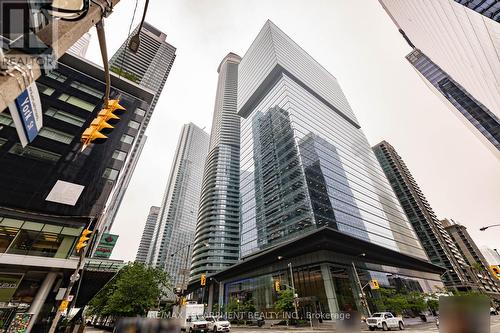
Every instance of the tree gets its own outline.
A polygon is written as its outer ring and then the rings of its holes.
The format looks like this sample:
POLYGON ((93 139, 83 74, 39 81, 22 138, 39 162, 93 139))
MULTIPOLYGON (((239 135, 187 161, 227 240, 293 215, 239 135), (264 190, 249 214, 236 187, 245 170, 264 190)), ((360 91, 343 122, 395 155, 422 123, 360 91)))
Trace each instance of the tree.
POLYGON ((140 263, 130 263, 121 269, 114 279, 93 298, 89 304, 89 314, 103 316, 129 317, 145 315, 148 310, 156 305, 161 297, 165 295, 165 290, 169 289, 169 279, 166 273, 156 268, 150 267, 140 263))

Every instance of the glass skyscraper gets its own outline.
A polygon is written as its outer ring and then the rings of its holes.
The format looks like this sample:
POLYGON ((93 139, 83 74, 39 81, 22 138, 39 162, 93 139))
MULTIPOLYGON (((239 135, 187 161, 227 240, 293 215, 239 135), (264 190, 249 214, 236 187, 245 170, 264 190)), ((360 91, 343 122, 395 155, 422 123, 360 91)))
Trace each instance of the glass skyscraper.
POLYGON ((422 258, 427 258, 416 236, 375 157, 336 79, 276 26, 268 20, 241 61, 239 68, 238 101, 238 113, 243 117, 241 139, 241 253, 243 257, 301 234, 308 230, 328 226, 347 234, 400 252, 422 258))
POLYGON ((413 50, 406 58, 427 84, 458 116, 485 146, 491 150, 496 157, 500 159, 500 91, 499 87, 500 77, 500 45, 498 37, 500 33, 499 13, 500 5, 499 1, 479 0, 415 0, 409 1, 387 0, 379 0, 382 5, 413 50))
MULTIPOLYGON (((444 269, 430 263, 414 231, 398 201, 336 79, 274 24, 268 20, 238 65, 237 111, 241 117, 240 166, 240 260, 233 265, 208 276, 208 309, 214 309, 216 304, 223 306, 235 301, 252 303, 258 311, 272 311, 279 297, 275 287, 277 281, 284 288, 294 285, 301 304, 298 315, 303 318, 312 312, 333 313, 356 310, 368 314, 360 285, 366 285, 375 277, 381 286, 409 291, 434 291, 443 286, 439 278, 444 269)), ((199 288, 199 281, 195 280, 189 285, 193 289, 199 288)))
POLYGON ((156 267, 163 269, 170 275, 173 286, 178 286, 182 284, 184 275, 187 283, 188 276, 184 270, 188 270, 192 251, 192 244, 194 240, 205 160, 208 152, 209 136, 205 131, 190 123, 183 126, 178 143, 157 222, 148 262, 156 267))
POLYGON ((233 53, 229 53, 222 61, 218 68, 219 77, 211 133, 209 151, 205 165, 193 254, 191 270, 191 280, 197 280, 201 274, 212 274, 237 262, 239 258, 239 173, 240 151, 240 117, 236 114, 238 67, 241 57, 233 53))

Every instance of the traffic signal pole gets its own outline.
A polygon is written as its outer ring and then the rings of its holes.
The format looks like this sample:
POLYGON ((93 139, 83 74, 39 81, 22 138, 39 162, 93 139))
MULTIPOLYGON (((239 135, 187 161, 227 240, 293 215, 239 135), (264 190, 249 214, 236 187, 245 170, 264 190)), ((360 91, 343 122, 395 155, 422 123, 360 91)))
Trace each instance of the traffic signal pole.
MULTIPOLYGON (((91 1, 87 15, 76 22, 72 21, 57 20, 55 24, 51 22, 37 33, 37 37, 44 43, 52 48, 54 59, 58 59, 74 44, 79 40, 81 36, 102 20, 103 16, 102 7, 91 1)), ((25 54, 23 58, 29 59, 30 68, 21 64, 16 64, 26 71, 30 71, 28 77, 22 72, 18 70, 11 71, 8 75, 0 75, 0 113, 26 89, 26 86, 38 79, 41 75, 41 69, 37 61, 36 57, 25 54), (26 80, 28 80, 27 84, 20 84, 26 80)), ((112 8, 121 0, 108 0, 112 8)), ((17 58, 22 55, 16 54, 17 58)), ((5 56, 9 56, 8 52, 5 56)))
MULTIPOLYGON (((62 300, 57 310, 48 333, 55 333, 59 321, 63 312, 67 309, 69 304, 71 301, 69 297, 73 287, 80 278, 79 272, 83 267, 85 262, 85 258, 89 247, 87 245, 79 250, 80 254, 78 263, 76 269, 70 277, 70 281, 66 289, 62 300)), ((85 233, 86 228, 82 233, 79 240, 87 236, 89 234, 85 233)), ((93 232, 89 241, 89 243, 94 236, 93 232)))

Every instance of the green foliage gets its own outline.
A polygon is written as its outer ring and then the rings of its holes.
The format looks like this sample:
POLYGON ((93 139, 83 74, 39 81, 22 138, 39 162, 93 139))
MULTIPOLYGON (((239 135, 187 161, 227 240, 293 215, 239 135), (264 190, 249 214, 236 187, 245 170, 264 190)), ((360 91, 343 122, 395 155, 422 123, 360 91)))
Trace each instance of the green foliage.
POLYGON ((287 290, 282 290, 278 292, 278 298, 275 304, 275 306, 276 310, 281 311, 287 313, 294 311, 294 294, 293 290, 289 289, 285 289, 287 290))
POLYGON ((433 311, 437 311, 439 308, 439 300, 435 299, 428 299, 427 301, 427 305, 430 310, 433 311))
POLYGON ((397 289, 381 288, 379 290, 379 297, 378 297, 372 301, 378 311, 389 311, 397 315, 401 315, 404 313, 417 315, 424 311, 428 308, 425 298, 425 294, 416 292, 403 293, 396 290, 397 289))
POLYGON ((226 307, 227 312, 230 313, 236 313, 240 311, 238 300, 235 298, 231 298, 228 303, 226 307))
POLYGON ((169 280, 167 274, 161 270, 138 263, 129 263, 116 275, 114 279, 103 288, 90 302, 88 312, 91 315, 126 317, 141 316, 145 315, 148 310, 156 305, 159 299, 164 295, 164 291, 169 288, 169 280))
POLYGON ((140 79, 136 74, 129 72, 115 66, 111 66, 110 70, 115 73, 135 83, 139 83, 140 79))

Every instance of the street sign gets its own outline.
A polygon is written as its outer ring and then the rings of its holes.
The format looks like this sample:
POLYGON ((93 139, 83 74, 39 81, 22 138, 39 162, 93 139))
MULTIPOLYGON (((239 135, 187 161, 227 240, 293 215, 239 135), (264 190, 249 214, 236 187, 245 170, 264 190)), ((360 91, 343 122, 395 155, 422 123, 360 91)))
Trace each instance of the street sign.
POLYGON ((114 248, 116 244, 117 240, 119 236, 114 234, 104 233, 99 242, 98 246, 97 246, 93 257, 96 258, 100 258, 109 259, 114 248))
POLYGON ((59 307, 59 311, 63 311, 67 309, 69 304, 69 301, 68 300, 65 300, 61 301, 61 303, 59 307))
POLYGON ((35 139, 43 125, 43 114, 42 107, 38 90, 36 83, 33 83, 27 87, 13 102, 9 104, 9 110, 13 120, 22 146, 24 147, 35 139))

